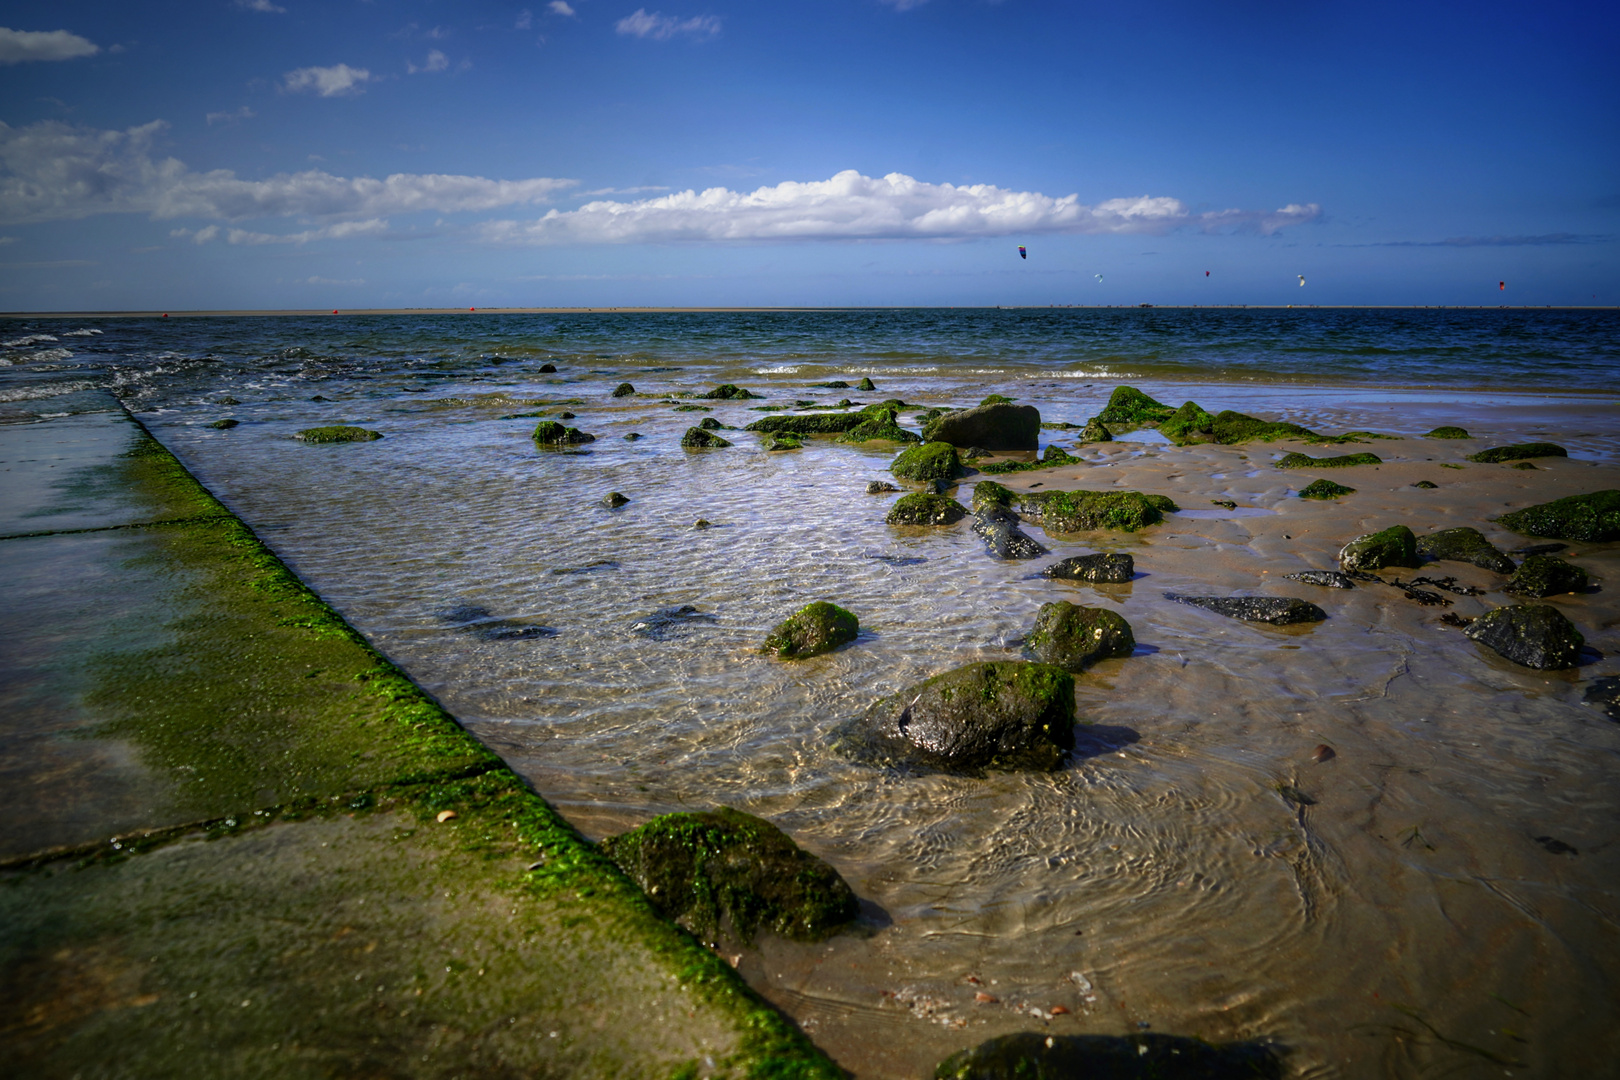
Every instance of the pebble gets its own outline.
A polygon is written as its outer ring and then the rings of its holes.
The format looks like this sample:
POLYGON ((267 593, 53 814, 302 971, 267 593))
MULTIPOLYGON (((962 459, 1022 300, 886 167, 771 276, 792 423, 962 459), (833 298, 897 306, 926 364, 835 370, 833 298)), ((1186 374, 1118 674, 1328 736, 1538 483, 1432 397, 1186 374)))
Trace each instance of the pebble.
POLYGON ((1320 744, 1314 748, 1312 756, 1313 761, 1320 763, 1331 759, 1335 757, 1336 753, 1332 747, 1326 744, 1320 744))

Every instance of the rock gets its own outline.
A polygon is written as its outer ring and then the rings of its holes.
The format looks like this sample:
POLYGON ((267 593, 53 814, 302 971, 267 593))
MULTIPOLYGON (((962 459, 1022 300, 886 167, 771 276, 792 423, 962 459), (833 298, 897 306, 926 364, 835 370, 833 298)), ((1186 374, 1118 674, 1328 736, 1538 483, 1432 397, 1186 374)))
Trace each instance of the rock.
POLYGON ((573 445, 595 441, 595 436, 581 431, 576 428, 567 427, 556 421, 542 421, 535 429, 531 436, 534 441, 542 446, 573 445))
POLYGON ((241 404, 241 401, 229 395, 226 395, 217 400, 216 404, 229 407, 241 404))
POLYGON ((879 494, 887 492, 892 492, 900 490, 894 485, 884 481, 873 480, 868 482, 866 489, 867 494, 879 494))
MULTIPOLYGON (((716 621, 715 615, 702 612, 693 605, 688 604, 661 610, 639 619, 630 626, 631 631, 641 636, 660 641, 668 640, 701 623, 712 623, 716 621)), ((704 527, 708 524, 699 519, 699 527, 704 527)))
POLYGON ((555 636, 559 632, 552 628, 525 622, 517 619, 496 617, 484 606, 462 605, 442 613, 441 617, 457 630, 487 641, 522 640, 555 636))
POLYGON ((903 496, 893 504, 885 520, 888 525, 918 525, 939 526, 952 524, 967 516, 968 510, 953 499, 941 495, 919 492, 903 496))
POLYGON ((1033 1080, 1037 1078, 1105 1080, 1279 1080, 1284 1074, 1282 1061, 1271 1048, 1261 1043, 1209 1043, 1202 1039, 1142 1033, 1125 1036, 1089 1035, 1051 1035, 1036 1031, 999 1036, 948 1057, 935 1068, 934 1080, 1033 1080))
POLYGON ((849 389, 850 385, 847 381, 837 380, 809 385, 816 388, 841 389, 849 389))
POLYGON ((1542 457, 1568 457, 1567 449, 1555 444, 1543 442, 1534 442, 1491 448, 1467 456, 1467 460, 1478 463, 1496 463, 1542 457))
POLYGON ((617 398, 632 396, 635 392, 633 385, 628 382, 622 382, 613 390, 611 396, 617 398))
POLYGON ((858 618, 850 612, 832 603, 819 601, 807 605, 776 627, 765 640, 762 651, 775 653, 780 659, 802 659, 826 653, 856 638, 858 634, 858 618))
POLYGON ((706 529, 712 527, 712 523, 705 519, 700 517, 695 522, 693 527, 697 529, 706 529))
POLYGON ((1074 677, 1060 668, 1040 663, 1000 661, 975 663, 949 671, 874 703, 861 718, 846 726, 837 737, 835 748, 871 764, 910 766, 930 770, 976 774, 989 770, 1056 770, 1073 745, 1074 677))
POLYGON ((207 425, 211 428, 221 430, 228 430, 240 425, 240 421, 234 418, 222 418, 207 425))
POLYGON ((1437 489, 1439 485, 1427 480, 1421 480, 1409 485, 1415 488, 1429 490, 1437 489))
POLYGON ((1575 667, 1585 639, 1562 613, 1550 605, 1515 605, 1495 609, 1475 619, 1464 631, 1465 636, 1489 647, 1509 661, 1538 670, 1555 670, 1575 667))
POLYGON ((961 452, 961 459, 971 461, 989 456, 990 452, 980 447, 969 447, 961 452))
POLYGON ((1324 478, 1320 478, 1307 485, 1298 492, 1298 497, 1308 499, 1325 500, 1339 497, 1348 494, 1355 493, 1356 489, 1342 485, 1324 478))
POLYGON ((806 415, 782 415, 765 417, 747 425, 744 430, 765 433, 790 433, 802 436, 824 434, 840 434, 847 432, 869 419, 861 413, 841 414, 821 413, 806 415))
POLYGON ((927 493, 937 495, 945 495, 951 484, 944 480, 935 478, 924 482, 922 490, 927 493))
POLYGON ((1300 468, 1333 468, 1382 463, 1380 458, 1370 453, 1361 453, 1317 458, 1298 453, 1289 453, 1274 464, 1277 469, 1300 468))
POLYGON ((763 449, 768 452, 775 452, 802 449, 803 444, 799 437, 790 433, 771 435, 763 445, 763 449))
POLYGON ((992 510, 975 515, 972 528, 986 543, 992 554, 997 558, 1009 560, 1020 560, 1037 558, 1047 553, 1047 549, 1019 529, 1016 516, 1009 512, 992 510))
POLYGON ((1036 660, 1077 674, 1101 659, 1130 656, 1135 647, 1134 635, 1127 621, 1115 612, 1100 608, 1079 606, 1065 601, 1044 604, 1038 611, 1034 628, 1026 638, 1026 648, 1036 660))
POLYGON ((1511 553, 1524 557, 1535 555, 1554 554, 1568 549, 1569 545, 1557 542, 1551 543, 1531 544, 1512 549, 1511 553))
POLYGON ((665 814, 630 832, 604 839, 599 846, 602 852, 640 886, 657 909, 712 945, 724 937, 749 942, 761 928, 797 940, 820 940, 855 918, 859 904, 852 890, 829 865, 801 849, 772 823, 728 807, 707 812, 665 814))
POLYGON ((980 401, 980 406, 995 404, 1012 404, 1015 399, 998 394, 990 394, 980 401))
POLYGON ((990 450, 1037 450, 1039 445, 1040 415, 1036 407, 994 403, 969 409, 944 414, 928 422, 923 429, 923 440, 945 442, 957 447, 980 446, 990 450))
POLYGON ((1340 589, 1355 589, 1354 581, 1345 574, 1334 571, 1304 571, 1285 575, 1286 578, 1318 586, 1340 589))
POLYGON ((549 362, 541 365, 538 369, 538 373, 556 373, 557 369, 555 365, 549 362))
POLYGON ((675 406, 671 411, 682 412, 712 412, 711 407, 687 403, 675 406))
POLYGON ((1133 531, 1161 521, 1164 513, 1177 511, 1178 507, 1167 497, 1131 491, 1070 491, 1014 492, 992 481, 982 481, 975 486, 973 505, 976 511, 988 506, 999 506, 1015 510, 1050 533, 1070 533, 1105 528, 1133 531))
POLYGON ((951 480, 961 476, 964 472, 955 447, 948 442, 932 441, 903 450, 894 460, 889 469, 897 478, 919 481, 934 480, 951 480))
POLYGON ((1605 490, 1584 495, 1570 496, 1509 513, 1497 519, 1497 523, 1510 530, 1527 535, 1567 540, 1598 542, 1620 539, 1620 490, 1605 490))
POLYGON ((1590 589, 1590 580, 1587 571, 1554 555, 1534 555, 1525 559, 1514 573, 1505 590, 1520 596, 1535 598, 1572 593, 1583 593, 1590 589))
POLYGON ((637 432, 630 432, 623 436, 624 441, 635 441, 640 440, 643 436, 637 432))
POLYGON ((1176 411, 1133 387, 1122 384, 1114 389, 1105 408, 1096 419, 1103 424, 1131 425, 1156 424, 1170 418, 1176 411))
POLYGON ((298 432, 294 437, 307 443, 318 444, 372 441, 384 438, 381 433, 355 426, 345 425, 336 425, 305 429, 298 432))
POLYGON ((1463 526, 1438 531, 1416 539, 1416 549, 1419 554, 1435 560, 1464 562, 1503 574, 1514 573, 1514 562, 1491 544, 1476 528, 1463 526))
POLYGON ((1165 592, 1165 599, 1202 608, 1232 618, 1253 622, 1263 622, 1275 625, 1288 625, 1320 621, 1327 618, 1326 613, 1316 605, 1300 599, 1288 597, 1203 597, 1165 592))
POLYGON ((1227 410, 1213 416, 1210 425, 1210 433, 1216 442, 1226 446, 1247 441, 1272 441, 1285 438, 1295 438, 1313 441, 1330 441, 1313 431, 1293 423, 1264 421, 1235 411, 1227 410))
POLYGON ((710 417, 705 417, 699 422, 698 427, 706 431, 720 430, 723 426, 717 419, 710 417))
POLYGON ((1038 461, 1007 461, 981 466, 980 471, 987 474, 1004 474, 1050 468, 1056 466, 1075 464, 1083 464, 1083 459, 1072 456, 1061 447, 1054 443, 1048 445, 1038 461))
POLYGON ((682 437, 680 445, 684 448, 721 448, 733 446, 731 442, 700 427, 690 427, 682 437))
POLYGON ((1464 428, 1453 426, 1440 426, 1425 434, 1425 438, 1444 439, 1472 439, 1471 435, 1464 428))
POLYGON ((1620 677, 1608 676, 1593 681, 1584 691, 1583 698, 1584 703, 1601 705, 1610 720, 1620 721, 1620 677))
POLYGON ((1113 441, 1113 437, 1101 421, 1094 416, 1084 426, 1079 437, 1082 443, 1113 441))
POLYGON ((1220 499, 1211 499, 1211 504, 1230 510, 1236 510, 1237 504, 1234 500, 1220 499))
POLYGON ((1043 569, 1040 573, 1046 577, 1065 580, 1081 580, 1097 583, 1127 583, 1134 579, 1134 560, 1130 554, 1098 553, 1064 559, 1043 569))
POLYGON ((878 389, 869 377, 864 377, 855 387, 858 391, 867 392, 874 392, 878 389))
POLYGON ((1418 568, 1422 562, 1417 552, 1416 537, 1409 528, 1403 525, 1396 525, 1378 532, 1357 537, 1342 548, 1338 555, 1341 571, 1374 571, 1388 567, 1418 568))
POLYGON ((721 384, 711 391, 697 396, 701 399, 710 400, 731 400, 762 399, 763 395, 754 394, 733 384, 721 384))
POLYGON ((1538 469, 1533 463, 1527 460, 1521 460, 1514 463, 1508 467, 1518 470, 1527 470, 1534 471, 1538 469))
POLYGON ((627 504, 630 500, 617 491, 614 491, 607 494, 601 501, 604 506, 615 509, 627 504))
POLYGON ((896 413, 892 410, 881 410, 869 414, 862 422, 839 437, 837 441, 850 443, 883 440, 906 443, 918 443, 922 442, 919 436, 912 432, 899 426, 896 420, 896 413))
POLYGON ((558 420, 567 420, 576 418, 576 415, 570 411, 564 410, 558 414, 558 420))

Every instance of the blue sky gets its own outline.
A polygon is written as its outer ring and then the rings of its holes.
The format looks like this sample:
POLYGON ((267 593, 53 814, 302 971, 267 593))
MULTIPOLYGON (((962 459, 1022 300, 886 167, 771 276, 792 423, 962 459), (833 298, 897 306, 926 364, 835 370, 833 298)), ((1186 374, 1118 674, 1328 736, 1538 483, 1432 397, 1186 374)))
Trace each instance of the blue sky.
POLYGON ((123 4, 0 4, 0 310, 422 306, 1277 303, 1620 303, 1620 14, 1610 5, 1175 3, 1120 5, 974 0, 827 0, 811 3, 589 0, 460 3, 261 0, 123 4))

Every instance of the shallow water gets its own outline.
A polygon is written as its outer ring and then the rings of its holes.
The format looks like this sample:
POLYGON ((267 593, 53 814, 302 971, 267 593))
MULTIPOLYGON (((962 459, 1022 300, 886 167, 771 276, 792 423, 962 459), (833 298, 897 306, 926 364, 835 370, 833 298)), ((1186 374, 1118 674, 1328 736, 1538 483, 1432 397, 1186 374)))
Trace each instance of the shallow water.
MULTIPOLYGON (((860 929, 815 946, 767 941, 735 955, 741 972, 860 1077, 923 1076, 947 1053, 1009 1030, 1158 1032, 1279 1042, 1296 1076, 1548 1075, 1606 1068, 1620 1046, 1609 1020, 1620 1007, 1620 858, 1611 840, 1620 803, 1620 727, 1579 702, 1587 680, 1616 671, 1614 592, 1557 599, 1598 652, 1576 673, 1530 673, 1483 651, 1387 586, 1340 592, 1280 580, 1285 573, 1329 567, 1345 539, 1399 520, 1425 530, 1474 523, 1502 546, 1525 542, 1488 525, 1488 511, 1620 484, 1620 413, 1609 396, 1531 394, 1521 368, 1615 372, 1612 329, 1599 317, 1434 313, 1316 322, 1284 348, 1278 311, 1210 320, 1120 312, 1079 324, 1056 315, 988 312, 703 319, 652 316, 542 321, 387 318, 100 324, 107 332, 12 345, 0 392, 13 420, 74 408, 75 387, 112 383, 160 437, 311 584, 595 838, 670 811, 726 803, 769 817, 843 873, 866 904, 860 929), (1363 428, 1409 437, 1367 445, 1386 465, 1331 474, 1362 491, 1333 505, 1293 499, 1312 474, 1271 468, 1291 444, 1179 448, 1148 439, 1082 447, 1083 466, 997 478, 1015 486, 1134 488, 1170 495, 1187 510, 1142 533, 1047 537, 1049 560, 997 562, 968 528, 896 529, 882 524, 893 495, 866 495, 894 451, 811 442, 802 452, 765 453, 742 431, 730 450, 681 452, 679 433, 705 415, 737 428, 795 399, 971 404, 993 391, 1039 406, 1045 419, 1084 423, 1117 384, 1097 373, 1110 366, 1161 372, 1148 393, 1335 430, 1363 428), (856 766, 827 752, 829 732, 877 698, 959 663, 1014 658, 1040 604, 1059 598, 1112 608, 1132 623, 1140 648, 1079 677, 1080 746, 1055 775, 899 776, 856 766), (754 651, 776 621, 815 599, 832 599, 861 617, 861 638, 828 657, 784 665, 754 651), (1440 469, 1476 447, 1411 438, 1440 423, 1460 423, 1498 443, 1554 435, 1574 456, 1533 472, 1440 469), (1241 623, 1163 599, 1163 593, 1300 595, 1330 610, 1327 623, 1285 629, 1241 623), (1140 573, 1131 584, 1088 586, 1031 576, 1048 561, 1097 549, 1132 553, 1140 573), (597 439, 573 452, 536 450, 531 413, 569 410, 597 439), (288 437, 301 428, 342 421, 384 431, 377 443, 310 447, 288 437), (665 393, 703 391, 724 380, 749 386, 769 401, 701 402, 712 412, 675 412, 665 393), (557 633, 493 641, 465 631, 467 607, 557 633), (701 613, 650 634, 647 617, 685 605, 701 613), (810 387, 870 372, 878 393, 810 387), (1446 361, 1495 341, 1491 365, 1446 361), (1442 498, 1408 487, 1419 475, 1445 482, 1442 498), (631 501, 612 511, 598 501, 615 489, 631 501), (648 396, 611 399, 623 379, 648 396)), ((1506 601, 1499 576, 1455 563, 1421 570, 1494 591, 1445 609, 1471 616, 1506 601)), ((1597 575, 1620 581, 1620 544, 1576 545, 1568 554, 1597 575)))

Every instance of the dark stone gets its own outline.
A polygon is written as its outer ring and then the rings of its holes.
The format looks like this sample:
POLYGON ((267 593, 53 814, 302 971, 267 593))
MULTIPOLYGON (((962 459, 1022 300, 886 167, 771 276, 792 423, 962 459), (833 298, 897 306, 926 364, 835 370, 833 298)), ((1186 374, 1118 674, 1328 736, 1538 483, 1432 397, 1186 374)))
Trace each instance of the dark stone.
POLYGON ((1520 596, 1535 598, 1572 593, 1582 593, 1590 590, 1590 579, 1586 570, 1554 555, 1534 555, 1525 559, 1514 573, 1505 590, 1520 596))
POLYGON ((1467 456, 1467 460, 1479 463, 1496 463, 1542 457, 1568 457, 1567 449, 1544 441, 1491 448, 1467 456))
POLYGON ((1527 470, 1534 471, 1538 468, 1532 462, 1525 460, 1520 460, 1508 467, 1518 470, 1527 470))
POLYGON ((924 482, 922 490, 927 493, 937 495, 945 495, 951 484, 944 480, 935 478, 924 482))
POLYGON ((1526 545, 1513 549, 1510 553, 1526 557, 1535 555, 1554 554, 1568 549, 1569 545, 1557 542, 1526 545))
POLYGON ((1568 540, 1596 542, 1620 539, 1620 490, 1605 490, 1583 495, 1571 496, 1509 513, 1497 519, 1497 523, 1510 530, 1528 535, 1568 540))
POLYGON ((1334 468, 1382 463, 1380 458, 1370 453, 1360 453, 1320 458, 1298 453, 1289 453, 1274 464, 1277 469, 1300 468, 1334 468))
POLYGON ((637 432, 630 432, 623 436, 624 441, 635 441, 640 440, 643 436, 637 432))
POLYGON ((1128 583, 1134 578, 1134 560, 1130 554, 1097 553, 1064 559, 1043 569, 1041 573, 1045 577, 1067 580, 1081 580, 1097 583, 1128 583))
POLYGON ((240 421, 234 418, 223 418, 210 423, 208 426, 215 429, 226 430, 239 426, 240 421))
POLYGON ((570 411, 564 410, 558 414, 558 420, 567 420, 576 418, 576 415, 570 411))
POLYGON ((581 444, 595 441, 595 436, 581 431, 576 428, 567 427, 556 421, 542 421, 535 429, 531 437, 536 443, 544 446, 581 444))
POLYGON ((842 414, 820 413, 807 415, 782 415, 765 417, 747 425, 744 430, 765 433, 791 433, 802 436, 824 434, 841 434, 849 431, 866 421, 868 417, 859 413, 842 414))
POLYGON ((1079 606, 1065 601, 1044 604, 1037 613, 1034 628, 1026 638, 1025 647, 1036 660, 1077 673, 1103 659, 1130 656, 1135 647, 1134 635, 1128 622, 1115 612, 1100 608, 1079 606))
POLYGON ((1437 489, 1439 485, 1427 480, 1421 480, 1409 485, 1415 488, 1430 490, 1437 489))
POLYGON ((1038 663, 999 661, 975 663, 949 671, 874 703, 862 717, 841 729, 834 748, 869 763, 972 774, 988 770, 1056 770, 1072 747, 1075 704, 1073 676, 1060 668, 1038 663))
POLYGON ((1087 1035, 1048 1035, 1043 1032, 1024 1032, 998 1037, 944 1059, 934 1071, 935 1080, 1133 1080, 1279 1080, 1284 1074, 1282 1059, 1273 1048, 1259 1042, 1212 1044, 1201 1039, 1146 1033, 1123 1036, 1087 1035))
POLYGON ((958 447, 980 446, 993 451, 1018 450, 1037 450, 1039 445, 1040 415, 1036 407, 994 403, 939 416, 924 426, 923 437, 927 442, 942 441, 958 447))
POLYGON ((807 605, 776 627, 765 641, 762 651, 775 653, 781 659, 807 658, 831 651, 841 645, 854 640, 858 634, 858 619, 853 613, 828 602, 819 601, 807 605))
POLYGON ((1079 437, 1081 443, 1102 442, 1113 441, 1113 436, 1098 418, 1093 417, 1084 426, 1079 437))
POLYGON ((721 448, 733 446, 731 442, 700 427, 692 427, 687 429, 681 440, 681 447, 686 448, 721 448))
POLYGON ((712 412, 711 407, 688 403, 675 406, 671 411, 682 412, 712 412))
POLYGON ((633 385, 628 382, 622 382, 613 391, 611 397, 618 398, 632 396, 635 392, 633 385))
MULTIPOLYGON (((681 635, 684 631, 701 623, 712 623, 717 620, 714 615, 701 612, 694 606, 688 604, 662 610, 641 618, 631 625, 630 630, 638 635, 661 641, 681 635)), ((699 519, 698 528, 709 524, 699 519)))
POLYGON ((1555 670, 1575 667, 1585 639, 1562 613, 1550 605, 1515 605, 1496 609, 1479 617, 1464 630, 1466 636, 1491 648, 1506 659, 1523 666, 1541 670, 1555 670))
POLYGON ((600 850, 641 887, 656 908, 711 944, 724 937, 749 942, 761 928, 797 940, 820 940, 854 919, 859 910, 855 894, 831 866, 801 849, 771 822, 728 808, 708 812, 667 814, 627 833, 602 840, 600 850))
POLYGON ((1355 588, 1353 580, 1345 574, 1334 571, 1305 571, 1285 575, 1288 579, 1300 581, 1309 584, 1338 589, 1351 589, 1355 588))
POLYGON ((850 385, 847 381, 837 380, 809 385, 816 388, 841 389, 849 389, 850 385))
POLYGON ((714 400, 731 400, 762 399, 763 395, 754 394, 733 384, 721 384, 711 391, 697 396, 701 399, 714 400))
POLYGON ((855 387, 858 391, 867 392, 874 392, 878 389, 869 377, 863 377, 855 387))
POLYGON ((1356 489, 1342 485, 1324 478, 1319 478, 1298 491, 1298 497, 1307 499, 1326 500, 1349 494, 1355 493, 1356 489))
POLYGON ((1300 599, 1288 597, 1203 597, 1165 592, 1165 599, 1202 608, 1232 618, 1253 622, 1263 622, 1275 625, 1288 625, 1321 621, 1327 618, 1326 613, 1316 605, 1300 599))
POLYGON ((615 509, 627 504, 630 500, 617 491, 609 492, 600 502, 607 507, 615 509))
POLYGON ((1416 539, 1416 549, 1419 554, 1435 560, 1464 562, 1500 573, 1509 574, 1514 572, 1514 562, 1486 540, 1482 533, 1471 527, 1463 526, 1438 531, 1416 539))
POLYGON ((1425 434, 1425 438, 1444 439, 1469 439, 1473 437, 1463 428, 1454 426, 1440 426, 1425 434))
POLYGON ((883 481, 874 480, 869 482, 866 488, 867 494, 879 494, 887 492, 893 492, 899 490, 896 486, 890 483, 883 481))
POLYGON ((951 480, 961 476, 964 472, 955 447, 948 442, 932 441, 903 450, 891 464, 890 471, 898 478, 918 481, 937 480, 951 480))
POLYGON ((462 605, 443 613, 442 618, 457 630, 487 641, 522 640, 555 636, 559 632, 552 628, 528 623, 515 619, 494 617, 488 609, 480 606, 462 605))
POLYGON ((543 363, 538 369, 538 373, 556 373, 557 369, 555 365, 551 363, 543 363))
POLYGON ((953 524, 967 516, 968 510, 955 500, 942 495, 918 492, 903 496, 893 504, 885 520, 888 525, 917 525, 940 526, 953 524))
POLYGON ((1177 411, 1133 387, 1122 385, 1114 389, 1105 408, 1095 420, 1104 424, 1135 425, 1158 423, 1168 419, 1177 411))
POLYGON ((989 511, 976 514, 972 525, 973 531, 985 541, 991 553, 997 558, 1009 560, 1020 560, 1037 558, 1047 553, 1047 549, 1018 528, 1016 515, 1007 512, 989 511))
POLYGON ((1230 510, 1236 510, 1237 504, 1234 500, 1220 499, 1211 499, 1211 504, 1230 510))
POLYGON ((1416 568, 1422 564, 1417 552, 1416 537, 1409 528, 1403 525, 1396 525, 1376 533, 1366 534, 1351 541, 1342 548, 1338 555, 1341 571, 1374 571, 1388 567, 1416 568))
POLYGON ((216 404, 229 407, 241 404, 240 400, 228 395, 217 400, 216 404))
POLYGON ((1607 717, 1612 720, 1620 721, 1620 677, 1608 676, 1594 680, 1584 691, 1583 702, 1590 704, 1598 704, 1602 706, 1607 717))
POLYGON ((295 437, 308 443, 319 444, 374 441, 383 438, 382 433, 350 425, 335 425, 305 429, 298 432, 295 437))
POLYGON ((707 431, 720 430, 723 426, 717 419, 710 417, 705 417, 699 422, 698 427, 707 431))

